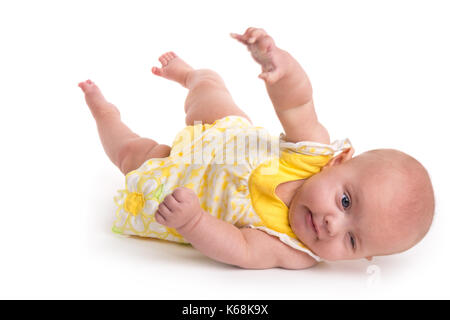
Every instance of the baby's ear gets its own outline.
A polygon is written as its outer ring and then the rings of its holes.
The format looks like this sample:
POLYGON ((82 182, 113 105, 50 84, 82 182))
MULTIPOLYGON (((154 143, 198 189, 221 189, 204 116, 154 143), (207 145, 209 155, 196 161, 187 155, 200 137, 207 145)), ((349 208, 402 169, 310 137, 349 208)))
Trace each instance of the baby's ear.
POLYGON ((351 159, 354 153, 354 151, 353 147, 349 147, 351 148, 346 149, 336 156, 331 159, 324 167, 325 168, 331 167, 345 162, 351 159))

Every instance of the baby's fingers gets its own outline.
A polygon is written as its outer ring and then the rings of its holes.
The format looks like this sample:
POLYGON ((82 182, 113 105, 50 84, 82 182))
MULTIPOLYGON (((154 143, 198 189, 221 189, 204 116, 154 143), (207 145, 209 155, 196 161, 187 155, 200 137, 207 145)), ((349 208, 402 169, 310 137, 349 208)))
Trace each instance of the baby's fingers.
POLYGON ((244 39, 250 44, 254 43, 258 40, 257 39, 263 36, 267 35, 267 34, 264 29, 258 28, 249 28, 244 35, 244 39))
POLYGON ((243 35, 241 35, 234 33, 230 33, 231 37, 247 45, 250 44, 254 43, 258 40, 257 39, 263 36, 267 35, 267 34, 264 29, 251 27, 247 29, 243 35))
POLYGON ((155 218, 158 223, 165 225, 167 224, 168 220, 172 214, 171 212, 164 203, 161 203, 155 213, 155 218))
POLYGON ((243 39, 246 41, 248 41, 251 37, 255 30, 257 30, 257 28, 251 27, 250 27, 244 32, 243 37, 243 39))
POLYGON ((171 193, 164 198, 163 202, 167 207, 170 211, 173 211, 178 209, 180 204, 179 201, 177 201, 171 193))

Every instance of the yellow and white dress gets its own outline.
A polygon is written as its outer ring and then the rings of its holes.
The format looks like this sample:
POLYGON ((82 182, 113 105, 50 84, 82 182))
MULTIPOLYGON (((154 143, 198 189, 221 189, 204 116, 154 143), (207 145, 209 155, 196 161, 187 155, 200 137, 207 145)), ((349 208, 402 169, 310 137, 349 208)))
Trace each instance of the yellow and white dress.
POLYGON ((119 195, 114 198, 117 207, 113 229, 115 233, 151 237, 183 243, 188 243, 174 229, 168 228, 156 222, 154 214, 162 200, 176 188, 182 186, 192 189, 198 195, 202 208, 214 216, 238 227, 252 227, 277 237, 286 244, 294 248, 307 253, 316 259, 321 260, 300 241, 289 226, 288 214, 289 208, 275 195, 275 188, 281 183, 288 181, 308 178, 321 170, 334 154, 351 146, 348 140, 337 141, 330 145, 311 142, 290 143, 285 141, 283 133, 278 137, 271 136, 265 128, 253 126, 247 119, 237 116, 228 116, 209 124, 188 126, 178 133, 174 141, 169 157, 147 160, 137 169, 126 175, 125 189, 118 191, 119 195))

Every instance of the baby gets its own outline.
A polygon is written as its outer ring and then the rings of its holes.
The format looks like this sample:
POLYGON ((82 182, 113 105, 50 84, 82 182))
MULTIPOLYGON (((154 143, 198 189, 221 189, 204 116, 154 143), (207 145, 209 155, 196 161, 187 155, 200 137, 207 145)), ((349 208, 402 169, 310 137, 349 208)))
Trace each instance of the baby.
POLYGON ((321 260, 359 259, 402 252, 419 242, 429 230, 434 212, 434 194, 428 173, 418 161, 403 152, 390 149, 372 150, 353 157, 354 150, 347 139, 330 144, 329 133, 318 120, 315 112, 310 81, 299 63, 287 52, 277 47, 274 41, 263 29, 248 28, 244 34, 230 34, 233 38, 245 45, 262 68, 259 78, 264 80, 268 93, 284 130, 280 137, 272 137, 264 128, 253 126, 248 116, 235 104, 222 79, 212 70, 196 70, 170 51, 159 58, 162 68, 152 67, 153 74, 175 81, 189 90, 184 106, 187 126, 176 137, 171 147, 137 135, 122 122, 117 108, 105 99, 96 85, 90 79, 79 84, 96 123, 102 144, 108 157, 126 176, 126 186, 115 199, 117 208, 113 231, 117 233, 150 237, 190 244, 212 259, 244 268, 260 269, 276 267, 299 269, 311 267, 321 260))

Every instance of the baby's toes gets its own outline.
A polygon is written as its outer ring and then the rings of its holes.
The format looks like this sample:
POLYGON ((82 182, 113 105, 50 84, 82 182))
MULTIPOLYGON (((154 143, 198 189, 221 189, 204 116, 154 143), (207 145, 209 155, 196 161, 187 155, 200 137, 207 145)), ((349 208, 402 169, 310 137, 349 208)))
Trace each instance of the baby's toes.
POLYGON ((96 87, 95 83, 90 80, 85 80, 87 81, 81 82, 78 85, 82 90, 85 94, 87 94, 93 91, 98 90, 97 85, 96 87))
POLYGON ((170 61, 177 57, 175 53, 173 52, 167 52, 165 53, 159 57, 159 60, 163 67, 167 66, 170 61))
POLYGON ((162 76, 163 72, 161 68, 156 67, 152 67, 151 71, 152 71, 153 74, 160 76, 162 76))
POLYGON ((89 95, 90 94, 100 94, 100 90, 94 82, 90 80, 85 80, 87 81, 80 82, 78 85, 84 93, 85 94, 89 95))
POLYGON ((166 66, 167 66, 167 65, 169 61, 166 55, 165 54, 161 56, 160 55, 159 60, 160 62, 163 67, 166 66))

